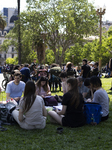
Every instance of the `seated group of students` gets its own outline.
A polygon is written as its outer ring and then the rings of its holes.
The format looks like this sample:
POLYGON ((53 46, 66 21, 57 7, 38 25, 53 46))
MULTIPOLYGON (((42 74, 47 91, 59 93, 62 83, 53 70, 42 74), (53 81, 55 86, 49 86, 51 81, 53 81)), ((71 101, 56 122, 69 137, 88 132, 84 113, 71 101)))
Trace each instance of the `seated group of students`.
MULTIPOLYGON (((22 98, 20 99, 21 96, 17 96, 20 98, 18 100, 15 96, 14 100, 19 101, 19 112, 16 108, 12 113, 12 114, 14 118, 20 126, 21 128, 28 129, 41 129, 45 128, 47 115, 51 116, 51 122, 55 122, 63 126, 74 127, 79 127, 85 125, 85 117, 83 111, 84 100, 85 96, 81 93, 79 91, 79 87, 78 85, 80 81, 76 78, 71 77, 67 79, 66 73, 61 73, 60 77, 62 82, 63 95, 62 100, 62 110, 48 111, 48 114, 44 103, 44 97, 49 95, 50 97, 51 93, 46 77, 42 77, 38 80, 36 84, 32 81, 28 81, 25 85, 21 80, 20 82, 20 74, 15 74, 14 77, 14 81, 9 82, 6 89, 7 99, 12 98, 14 97, 12 96, 11 95, 11 88, 16 89, 17 83, 18 83, 22 82, 22 86, 18 88, 23 88, 22 90, 24 93, 22 98), (13 85, 10 84, 13 83, 13 85)), ((90 91, 94 91, 93 98, 91 96, 91 100, 86 99, 86 101, 91 101, 99 103, 101 105, 103 114, 101 120, 103 121, 108 119, 109 113, 109 100, 108 95, 104 89, 102 88, 102 84, 100 78, 94 76, 84 82, 89 89, 90 87, 90 91)))

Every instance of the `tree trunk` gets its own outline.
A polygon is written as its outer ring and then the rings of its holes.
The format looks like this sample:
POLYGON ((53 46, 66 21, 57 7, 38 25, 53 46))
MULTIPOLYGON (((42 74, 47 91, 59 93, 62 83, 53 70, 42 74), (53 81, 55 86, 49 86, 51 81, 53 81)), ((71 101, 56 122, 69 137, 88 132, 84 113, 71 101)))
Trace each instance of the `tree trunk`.
POLYGON ((66 49, 63 49, 62 52, 60 59, 60 63, 61 65, 63 61, 64 63, 64 56, 66 49))
POLYGON ((37 55, 38 60, 41 65, 43 60, 45 63, 45 42, 44 44, 41 40, 37 45, 36 47, 37 55))

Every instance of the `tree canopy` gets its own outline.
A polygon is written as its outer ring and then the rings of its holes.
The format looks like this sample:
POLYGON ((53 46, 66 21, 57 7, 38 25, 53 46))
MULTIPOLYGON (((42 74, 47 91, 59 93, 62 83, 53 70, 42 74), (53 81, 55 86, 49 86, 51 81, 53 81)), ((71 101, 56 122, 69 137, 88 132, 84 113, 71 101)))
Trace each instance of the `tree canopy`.
POLYGON ((0 12, 0 28, 2 31, 5 27, 6 25, 6 22, 2 14, 0 12))
MULTIPOLYGON (((84 42, 83 38, 87 36, 97 34, 98 24, 98 17, 95 10, 94 6, 90 3, 88 3, 88 0, 27 0, 27 4, 28 10, 21 13, 20 17, 21 33, 22 54, 21 57, 22 63, 29 58, 28 55, 35 51, 37 53, 37 57, 40 64, 41 63, 46 60, 45 59, 45 52, 46 46, 54 52, 55 60, 56 63, 60 63, 64 62, 65 57, 65 53, 71 46, 79 44, 83 46, 84 42)), ((14 44, 16 50, 18 50, 18 44, 17 40, 18 34, 18 21, 15 22, 15 27, 10 32, 7 36, 9 39, 4 42, 3 46, 6 50, 7 45, 14 44)), ((74 54, 75 56, 77 52, 74 48, 74 54)))

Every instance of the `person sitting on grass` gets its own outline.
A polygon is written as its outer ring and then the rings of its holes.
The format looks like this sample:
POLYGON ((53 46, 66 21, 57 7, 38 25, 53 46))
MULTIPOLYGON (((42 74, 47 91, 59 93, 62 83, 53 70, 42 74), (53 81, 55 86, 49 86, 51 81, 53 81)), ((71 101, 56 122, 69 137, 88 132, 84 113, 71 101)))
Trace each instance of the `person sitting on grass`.
POLYGON ((62 110, 60 111, 56 109, 56 111, 49 111, 48 113, 52 120, 52 121, 56 121, 59 124, 63 126, 74 127, 79 127, 84 125, 85 123, 85 118, 83 112, 83 106, 84 102, 82 94, 79 94, 78 89, 78 82, 76 78, 69 78, 67 81, 67 93, 64 94, 62 102, 62 110), (65 116, 62 116, 63 115, 65 116))
POLYGON ((8 100, 12 98, 17 102, 19 103, 19 101, 21 97, 23 92, 24 92, 25 84, 23 81, 19 81, 21 80, 21 74, 18 70, 18 72, 14 73, 14 80, 9 82, 7 85, 6 90, 6 99, 8 100))
POLYGON ((90 84, 92 89, 95 90, 96 90, 93 96, 93 100, 90 100, 96 103, 99 103, 101 105, 103 114, 101 120, 102 121, 107 120, 109 116, 109 98, 107 92, 102 88, 102 84, 100 78, 99 78, 95 76, 94 76, 90 78, 90 84))
POLYGON ((44 104, 43 98, 37 95, 36 94, 36 89, 35 85, 33 81, 28 81, 26 84, 24 92, 24 95, 20 102, 19 107, 19 112, 18 110, 14 110, 12 113, 12 114, 14 118, 20 126, 21 128, 28 129, 41 129, 45 128, 46 122, 47 112, 45 107, 44 104))
POLYGON ((84 86, 86 86, 89 90, 87 93, 87 94, 84 99, 85 101, 89 101, 89 98, 90 100, 93 99, 93 93, 96 91, 92 89, 90 83, 90 78, 86 78, 84 82, 84 86))
POLYGON ((50 86, 49 88, 49 86, 47 77, 40 77, 40 80, 39 78, 36 84, 36 94, 42 97, 43 98, 46 96, 51 96, 50 86))
POLYGON ((78 87, 79 93, 81 93, 82 94, 84 99, 85 99, 85 96, 86 98, 88 91, 89 93, 89 88, 84 85, 83 78, 81 77, 79 77, 77 78, 78 82, 78 87))

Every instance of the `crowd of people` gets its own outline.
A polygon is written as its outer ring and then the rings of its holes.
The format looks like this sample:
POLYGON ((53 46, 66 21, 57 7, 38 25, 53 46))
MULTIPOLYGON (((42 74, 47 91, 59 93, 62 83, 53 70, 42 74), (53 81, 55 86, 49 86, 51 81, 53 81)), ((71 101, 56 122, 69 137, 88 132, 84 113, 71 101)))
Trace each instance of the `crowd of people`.
POLYGON ((63 126, 73 127, 77 127, 85 125, 85 119, 83 109, 84 102, 96 102, 100 104, 102 108, 103 115, 101 120, 103 121, 108 119, 109 115, 109 100, 108 95, 104 89, 102 88, 102 84, 99 75, 98 67, 98 63, 92 62, 88 63, 87 59, 83 59, 81 68, 75 67, 74 69, 73 63, 69 62, 65 65, 60 66, 56 64, 52 64, 50 68, 47 64, 39 66, 38 67, 36 63, 36 59, 30 66, 27 64, 14 66, 10 71, 12 74, 10 78, 10 82, 7 84, 6 91, 6 97, 7 101, 14 99, 17 103, 19 110, 15 109, 12 113, 14 118, 20 126, 21 128, 28 129, 34 129, 38 128, 42 129, 45 128, 47 115, 51 116, 51 122, 55 122, 63 126), (62 110, 55 109, 55 111, 51 111, 47 112, 45 105, 45 98, 51 96, 52 96, 51 90, 53 85, 56 91, 59 85, 60 92, 62 87, 63 96, 58 95, 54 96, 57 102, 61 102, 62 106, 62 110), (54 67, 54 73, 50 71, 54 67), (54 74, 58 72, 58 75, 54 74), (23 93, 23 98, 22 96, 23 93))

